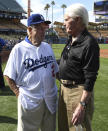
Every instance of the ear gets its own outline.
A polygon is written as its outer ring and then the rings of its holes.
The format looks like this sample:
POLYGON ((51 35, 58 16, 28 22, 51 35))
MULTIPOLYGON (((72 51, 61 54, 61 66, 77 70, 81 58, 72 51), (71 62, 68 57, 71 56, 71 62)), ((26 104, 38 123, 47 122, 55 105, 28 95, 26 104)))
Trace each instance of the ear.
POLYGON ((31 33, 32 29, 32 27, 28 26, 30 27, 27 27, 28 32, 31 33))
POLYGON ((27 27, 27 31, 28 39, 31 40, 32 32, 32 27, 27 27))
POLYGON ((76 17, 76 22, 79 23, 82 21, 81 17, 76 17))
POLYGON ((27 27, 27 32, 28 36, 31 36, 32 31, 32 27, 27 27))

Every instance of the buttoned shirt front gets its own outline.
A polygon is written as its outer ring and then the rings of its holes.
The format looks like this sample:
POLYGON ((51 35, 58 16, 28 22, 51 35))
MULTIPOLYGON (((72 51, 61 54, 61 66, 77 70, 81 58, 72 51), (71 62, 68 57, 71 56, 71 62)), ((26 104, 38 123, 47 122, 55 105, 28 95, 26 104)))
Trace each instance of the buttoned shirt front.
POLYGON ((88 29, 84 29, 84 31, 79 35, 75 41, 71 44, 72 40, 72 36, 70 36, 70 38, 63 51, 61 56, 59 72, 60 72, 60 79, 67 80, 83 82, 84 84, 85 90, 90 91, 92 91, 94 86, 94 84, 96 80, 99 68, 99 46, 96 40, 87 30, 88 29))

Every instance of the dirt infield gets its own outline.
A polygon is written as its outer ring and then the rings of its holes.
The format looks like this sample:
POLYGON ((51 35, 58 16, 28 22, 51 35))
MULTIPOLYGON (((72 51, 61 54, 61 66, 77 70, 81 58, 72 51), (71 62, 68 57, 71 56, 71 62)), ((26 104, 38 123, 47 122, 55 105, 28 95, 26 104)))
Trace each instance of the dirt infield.
POLYGON ((100 52, 100 57, 104 58, 108 58, 108 49, 101 49, 100 52))
MULTIPOLYGON (((1 55, 2 61, 2 62, 6 62, 10 53, 10 51, 2 51, 1 55)), ((100 52, 100 57, 104 58, 108 58, 108 49, 101 49, 100 52)))

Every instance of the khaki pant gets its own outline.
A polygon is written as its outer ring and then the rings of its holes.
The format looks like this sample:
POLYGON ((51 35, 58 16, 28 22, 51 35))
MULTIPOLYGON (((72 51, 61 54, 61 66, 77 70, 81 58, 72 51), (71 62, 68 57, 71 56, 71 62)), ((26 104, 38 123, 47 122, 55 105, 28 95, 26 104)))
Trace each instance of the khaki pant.
MULTIPOLYGON (((73 126, 71 122, 73 113, 75 109, 80 101, 84 87, 81 85, 76 86, 76 88, 67 88, 62 85, 64 84, 61 84, 59 98, 58 113, 58 131, 76 131, 75 127, 73 126)), ((92 131, 91 125, 92 115, 93 117, 94 105, 94 101, 93 92, 92 95, 87 105, 86 111, 85 112, 85 116, 83 124, 82 122, 83 131, 92 131)))
POLYGON ((20 101, 18 99, 18 126, 17 131, 39 131, 39 127, 41 130, 42 131, 55 131, 56 127, 56 113, 52 114, 51 114, 46 105, 44 101, 43 101, 39 107, 29 110, 24 109, 21 105, 20 101))

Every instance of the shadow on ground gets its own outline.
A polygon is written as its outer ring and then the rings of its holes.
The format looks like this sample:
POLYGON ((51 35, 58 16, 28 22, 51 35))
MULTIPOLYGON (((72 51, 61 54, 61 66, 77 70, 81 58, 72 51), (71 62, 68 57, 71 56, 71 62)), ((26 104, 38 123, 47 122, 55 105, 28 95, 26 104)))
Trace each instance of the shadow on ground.
POLYGON ((12 118, 10 117, 4 116, 0 116, 0 123, 4 123, 17 124, 17 119, 12 118))
POLYGON ((14 94, 10 89, 8 86, 6 86, 2 89, 1 87, 0 90, 0 96, 14 96, 14 94))

